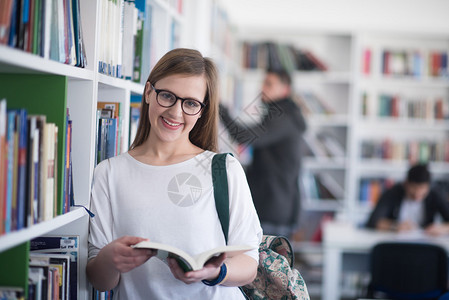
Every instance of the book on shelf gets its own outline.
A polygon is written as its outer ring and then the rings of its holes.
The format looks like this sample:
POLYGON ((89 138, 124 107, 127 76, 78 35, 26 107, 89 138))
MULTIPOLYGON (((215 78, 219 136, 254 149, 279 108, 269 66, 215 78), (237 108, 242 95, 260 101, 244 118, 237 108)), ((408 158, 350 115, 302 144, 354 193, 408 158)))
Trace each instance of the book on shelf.
POLYGON ((343 199, 344 195, 344 190, 342 186, 336 180, 332 175, 322 172, 315 174, 306 170, 301 176, 302 180, 302 185, 305 190, 305 195, 306 199, 314 201, 315 200, 336 200, 343 199))
POLYGON ((362 95, 362 112, 364 116, 376 114, 379 117, 405 118, 411 120, 415 119, 432 120, 445 120, 449 119, 449 99, 442 96, 427 97, 419 96, 411 97, 398 94, 389 94, 383 93, 378 95, 378 99, 374 106, 370 106, 370 98, 367 92, 363 92, 362 95))
POLYGON ((6 160, 7 164, 6 173, 4 179, 6 183, 5 186, 5 210, 4 214, 5 228, 4 227, 5 232, 9 232, 13 229, 12 220, 14 214, 13 213, 12 202, 13 204, 13 192, 14 188, 13 184, 14 170, 14 157, 15 141, 14 137, 15 119, 16 111, 8 111, 5 122, 7 123, 6 136, 7 150, 6 155, 7 159, 6 160))
MULTIPOLYGON (((50 219, 62 213, 70 211, 70 205, 61 205, 62 210, 58 212, 60 202, 57 183, 58 174, 58 161, 63 160, 68 169, 64 168, 59 171, 64 173, 64 178, 69 178, 70 185, 62 193, 65 200, 73 198, 73 193, 70 163, 66 164, 67 160, 71 161, 70 154, 71 145, 66 145, 62 156, 58 158, 58 127, 53 123, 48 123, 45 115, 36 115, 28 113, 27 109, 7 109, 6 99, 0 102, 0 158, 1 162, 0 169, 0 235, 25 228, 42 221, 50 219)), ((65 135, 71 134, 71 126, 67 125, 68 131, 65 135)), ((72 139, 68 137, 64 140, 68 143, 72 139)))
POLYGON ((5 0, 0 3, 0 44, 8 44, 9 34, 10 25, 11 21, 12 9, 15 1, 11 0, 5 0))
POLYGON ((346 155, 346 151, 344 147, 340 141, 332 134, 327 132, 322 132, 315 134, 308 132, 303 135, 303 139, 305 143, 306 149, 306 155, 311 156, 318 158, 328 157, 333 158, 344 158, 346 155))
POLYGON ((139 83, 143 80, 142 71, 142 63, 143 55, 142 57, 143 43, 143 38, 144 22, 145 18, 144 13, 138 10, 137 12, 136 29, 136 33, 134 37, 134 44, 133 63, 132 76, 132 80, 139 83))
POLYGON ((382 50, 382 74, 389 76, 406 76, 417 77, 419 78, 425 75, 432 77, 447 77, 449 74, 447 59, 448 51, 430 51, 426 59, 420 51, 416 50, 394 49, 395 50, 387 49, 382 50), (427 69, 427 75, 423 70, 427 69))
POLYGON ((43 129, 43 139, 41 155, 40 159, 41 163, 40 174, 41 189, 40 194, 40 206, 43 221, 52 219, 55 215, 56 212, 55 207, 55 200, 57 195, 55 189, 56 189, 55 180, 55 168, 57 164, 55 160, 55 134, 57 134, 57 126, 53 123, 45 123, 43 129))
POLYGON ((99 6, 100 11, 99 14, 99 24, 100 28, 99 37, 99 72, 114 77, 119 77, 117 72, 121 67, 121 58, 119 58, 117 49, 121 49, 122 45, 119 44, 120 36, 122 33, 120 28, 123 21, 123 17, 121 11, 123 0, 119 1, 115 1, 101 0, 99 6))
POLYGON ((318 138, 324 146, 326 150, 330 157, 339 157, 341 158, 346 156, 346 152, 342 143, 333 135, 329 133, 323 132, 318 134, 318 138))
POLYGON ((20 287, 0 286, 0 299, 25 299, 25 294, 24 289, 20 287))
POLYGON ((16 207, 17 217, 16 229, 21 229, 25 227, 26 197, 26 187, 27 179, 26 181, 27 169, 27 153, 28 135, 27 116, 27 112, 24 108, 17 111, 16 118, 16 133, 18 136, 17 168, 17 203, 16 207))
POLYGON ((7 180, 6 182, 7 172, 7 144, 6 135, 7 119, 6 100, 2 99, 0 102, 0 235, 5 231, 6 195, 6 188, 7 180))
POLYGON ((125 1, 123 9, 123 24, 122 53, 122 76, 124 79, 131 80, 133 77, 134 58, 135 52, 135 45, 134 40, 137 34, 138 18, 138 11, 136 7, 134 2, 125 1))
POLYGON ((98 112, 98 118, 97 122, 98 126, 97 145, 97 164, 103 160, 117 155, 121 152, 123 135, 122 130, 123 130, 121 106, 119 102, 98 102, 97 106, 98 112))
POLYGON ((63 286, 64 290, 61 287, 61 292, 66 295, 65 299, 77 299, 79 284, 79 236, 71 235, 64 235, 60 236, 44 236, 35 238, 30 241, 30 255, 49 257, 50 259, 55 258, 62 257, 68 262, 65 273, 65 282, 63 286))
POLYGON ((140 64, 137 64, 137 56, 136 59, 136 64, 134 68, 135 75, 137 75, 132 79, 136 82, 139 82, 144 85, 150 72, 151 68, 153 68, 156 62, 155 55, 155 44, 157 42, 153 33, 153 28, 155 27, 153 14, 157 13, 151 2, 143 0, 135 0, 137 10, 138 9, 141 22, 141 27, 139 31, 138 30, 139 38, 140 48, 136 50, 139 57, 140 64))
POLYGON ((363 178, 360 180, 359 191, 359 195, 360 203, 364 203, 369 205, 370 207, 374 207, 379 199, 382 193, 386 190, 390 188, 395 184, 395 180, 388 178, 363 178))
POLYGON ((371 73, 371 67, 372 51, 370 48, 366 48, 363 50, 362 59, 362 73, 365 75, 370 75, 371 73))
POLYGON ((86 63, 84 44, 82 34, 79 12, 79 0, 43 1, 45 0, 30 0, 22 1, 6 0, 1 2, 0 25, 0 44, 4 44, 24 51, 67 64, 85 67, 86 63))
POLYGON ((328 102, 321 97, 315 92, 311 91, 299 91, 298 95, 301 104, 301 108, 303 108, 305 114, 320 115, 330 115, 335 114, 335 110, 328 104, 328 102))
POLYGON ((448 55, 447 50, 445 51, 431 51, 429 54, 429 59, 428 57, 429 62, 428 64, 429 72, 429 76, 434 77, 446 77, 449 75, 448 62, 447 63, 448 55))
POLYGON ((92 300, 109 300, 113 299, 113 290, 107 291, 102 291, 104 292, 94 289, 96 288, 92 288, 92 293, 91 291, 92 296, 92 300))
POLYGON ((144 83, 149 72, 150 65, 151 23, 151 11, 152 5, 143 0, 131 1, 127 1, 121 0, 117 1, 101 0, 100 4, 99 25, 101 29, 99 39, 99 63, 98 68, 99 72, 106 75, 144 83))
POLYGON ((70 256, 62 254, 30 252, 30 266, 35 267, 38 265, 34 262, 37 260, 42 260, 46 262, 50 268, 56 269, 58 275, 55 279, 55 283, 52 283, 53 288, 51 288, 52 294, 56 294, 60 296, 53 299, 69 300, 69 291, 70 269, 70 256))
POLYGON ((70 207, 74 205, 74 197, 72 169, 72 133, 73 129, 72 125, 72 121, 70 117, 69 109, 67 109, 66 128, 65 150, 65 154, 63 160, 64 179, 63 180, 64 184, 63 187, 64 191, 63 194, 62 213, 66 213, 70 211, 70 207))
POLYGON ((217 247, 203 252, 193 256, 180 249, 170 245, 149 241, 147 240, 131 246, 132 248, 143 249, 150 249, 157 250, 157 258, 158 258, 164 261, 168 258, 175 258, 178 262, 185 272, 193 270, 199 270, 205 265, 208 260, 225 252, 228 257, 232 257, 254 249, 253 247, 245 245, 229 245, 217 247))
POLYGON ((305 152, 306 156, 311 156, 319 158, 322 157, 327 157, 328 155, 327 151, 325 150, 323 145, 318 141, 317 137, 313 134, 309 132, 306 132, 303 136, 304 145, 306 146, 305 152))
POLYGON ((425 162, 449 162, 449 142, 446 140, 438 140, 432 141, 427 139, 421 140, 392 141, 392 139, 387 138, 380 140, 364 140, 361 144, 361 159, 369 159, 393 161, 409 161, 410 163, 425 162))
POLYGON ((141 108, 141 96, 133 95, 131 95, 130 110, 130 122, 129 131, 130 129, 129 138, 129 145, 131 145, 136 135, 139 122, 140 118, 141 108))
POLYGON ((307 49, 300 49, 290 44, 283 44, 272 42, 245 42, 242 44, 243 62, 243 66, 249 69, 262 68, 260 69, 275 68, 283 68, 289 71, 299 70, 306 71, 327 71, 328 69, 327 64, 320 59, 311 51, 307 49))

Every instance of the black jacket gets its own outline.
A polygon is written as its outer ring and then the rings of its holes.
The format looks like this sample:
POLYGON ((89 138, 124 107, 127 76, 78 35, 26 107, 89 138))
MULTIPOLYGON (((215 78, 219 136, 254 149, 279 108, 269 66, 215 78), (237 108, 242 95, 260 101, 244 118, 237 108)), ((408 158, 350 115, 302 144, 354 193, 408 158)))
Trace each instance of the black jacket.
POLYGON ((220 116, 230 135, 240 144, 250 144, 253 148, 253 155, 252 162, 247 168, 246 173, 256 209, 261 222, 268 222, 278 225, 291 225, 296 223, 299 210, 300 200, 299 184, 298 183, 301 164, 301 135, 307 127, 300 109, 289 97, 278 101, 266 104, 266 113, 259 124, 247 125, 240 123, 232 118, 224 107, 220 107, 220 116))
MULTIPOLYGON (((399 217, 400 208, 405 196, 405 189, 403 184, 396 184, 390 189, 384 192, 381 196, 374 210, 371 214, 366 226, 370 228, 375 228, 377 223, 380 219, 385 218, 390 220, 397 221, 399 217)), ((424 200, 424 212, 425 210, 423 221, 420 225, 424 228, 433 223, 436 215, 439 213, 445 222, 449 222, 449 201, 443 198, 439 193, 432 189, 431 190, 424 200)))

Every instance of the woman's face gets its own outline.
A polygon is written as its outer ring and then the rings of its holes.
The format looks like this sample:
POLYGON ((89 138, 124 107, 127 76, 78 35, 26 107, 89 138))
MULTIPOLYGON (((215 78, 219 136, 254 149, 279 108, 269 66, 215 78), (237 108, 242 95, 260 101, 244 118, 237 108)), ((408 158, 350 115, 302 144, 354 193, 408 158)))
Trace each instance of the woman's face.
MULTIPOLYGON (((170 107, 163 107, 159 105, 156 99, 156 93, 151 87, 150 83, 147 83, 146 94, 146 100, 149 105, 149 119, 151 126, 150 136, 162 142, 170 142, 185 141, 189 139, 189 134, 192 129, 201 115, 202 111, 195 115, 188 115, 183 112, 182 107, 182 101, 178 99, 176 103, 170 107)), ((202 76, 172 75, 159 80, 154 84, 154 88, 158 90, 166 90, 181 98, 185 98, 194 99, 203 102, 206 94, 206 79, 202 76)))

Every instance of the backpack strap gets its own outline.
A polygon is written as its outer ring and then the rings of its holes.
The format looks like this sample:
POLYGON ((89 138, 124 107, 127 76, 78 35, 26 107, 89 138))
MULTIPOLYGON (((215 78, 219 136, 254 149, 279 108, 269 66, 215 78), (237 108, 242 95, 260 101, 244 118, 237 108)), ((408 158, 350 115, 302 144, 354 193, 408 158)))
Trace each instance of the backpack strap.
POLYGON ((214 155, 212 162, 212 175, 214 194, 216 208, 225 238, 226 245, 228 241, 229 221, 229 199, 228 184, 226 166, 226 160, 227 154, 233 155, 230 153, 222 153, 214 155))
MULTIPOLYGON (((229 199, 228 184, 226 166, 226 162, 227 154, 232 155, 232 153, 223 153, 219 154, 215 154, 212 160, 212 174, 214 193, 216 208, 218 215, 222 228, 224 234, 226 245, 228 241, 229 221, 229 199)), ((248 300, 251 299, 247 296, 242 287, 238 287, 246 299, 248 300)))

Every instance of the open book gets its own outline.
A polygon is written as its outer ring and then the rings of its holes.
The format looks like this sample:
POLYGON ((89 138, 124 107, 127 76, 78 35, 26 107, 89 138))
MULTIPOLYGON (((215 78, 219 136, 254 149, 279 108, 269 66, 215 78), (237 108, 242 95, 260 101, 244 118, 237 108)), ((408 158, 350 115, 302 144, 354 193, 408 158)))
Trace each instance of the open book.
POLYGON ((185 272, 195 270, 201 269, 208 260, 215 256, 218 256, 223 253, 227 253, 227 257, 232 257, 243 253, 250 250, 255 249, 255 247, 244 245, 233 245, 221 246, 201 253, 195 256, 190 255, 178 248, 165 244, 147 241, 143 241, 139 243, 131 246, 131 247, 136 248, 140 248, 153 249, 158 250, 156 257, 166 262, 167 257, 171 257, 176 259, 181 267, 185 272))

